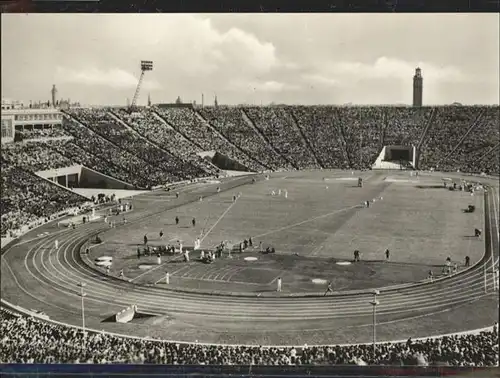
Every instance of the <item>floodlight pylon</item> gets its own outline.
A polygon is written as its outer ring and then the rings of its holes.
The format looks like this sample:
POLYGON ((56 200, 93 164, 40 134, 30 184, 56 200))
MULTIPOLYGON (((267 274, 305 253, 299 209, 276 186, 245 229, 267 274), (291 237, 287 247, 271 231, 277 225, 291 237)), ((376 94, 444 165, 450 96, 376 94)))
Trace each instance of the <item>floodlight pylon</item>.
POLYGON ((131 104, 130 107, 131 109, 135 108, 137 100, 139 96, 141 85, 146 71, 152 71, 153 69, 153 62, 151 61, 143 61, 145 60, 141 61, 141 73, 137 87, 131 104))

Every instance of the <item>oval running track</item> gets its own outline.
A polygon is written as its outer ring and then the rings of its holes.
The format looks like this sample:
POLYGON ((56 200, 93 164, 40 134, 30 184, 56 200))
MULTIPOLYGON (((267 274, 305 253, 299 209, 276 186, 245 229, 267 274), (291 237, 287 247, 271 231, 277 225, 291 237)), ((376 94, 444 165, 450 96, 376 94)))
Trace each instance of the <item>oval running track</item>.
MULTIPOLYGON (((372 307, 369 303, 374 297, 369 292, 352 295, 337 294, 326 297, 243 297, 179 292, 139 285, 116 279, 108 279, 86 265, 80 257, 80 248, 90 235, 109 229, 102 224, 91 223, 72 230, 66 230, 26 244, 27 249, 23 262, 11 267, 7 262, 6 254, 22 252, 14 245, 8 246, 2 257, 2 288, 9 279, 11 290, 16 288, 16 295, 8 294, 8 302, 28 309, 33 307, 42 310, 53 319, 76 325, 81 325, 81 303, 79 283, 85 281, 85 316, 88 327, 133 335, 157 337, 172 340, 252 344, 294 344, 305 341, 308 345, 326 343, 334 338, 339 342, 365 342, 371 339, 372 307), (158 321, 146 324, 126 324, 102 323, 103 319, 132 304, 136 304, 141 312, 157 315, 158 321), (59 250, 53 249, 55 239, 59 240, 59 250), (350 336, 343 335, 347 330, 350 336)), ((491 295, 485 293, 485 267, 491 268, 498 259, 498 189, 490 185, 485 196, 485 255, 476 265, 453 276, 434 282, 396 289, 382 289, 378 296, 377 317, 380 327, 396 324, 412 324, 416 321, 425 328, 432 315, 474 302, 491 295)), ((487 274, 488 285, 492 286, 492 274, 487 274)), ((464 319, 463 330, 467 330, 468 322, 464 319)), ((386 337, 391 338, 389 330, 386 337)))

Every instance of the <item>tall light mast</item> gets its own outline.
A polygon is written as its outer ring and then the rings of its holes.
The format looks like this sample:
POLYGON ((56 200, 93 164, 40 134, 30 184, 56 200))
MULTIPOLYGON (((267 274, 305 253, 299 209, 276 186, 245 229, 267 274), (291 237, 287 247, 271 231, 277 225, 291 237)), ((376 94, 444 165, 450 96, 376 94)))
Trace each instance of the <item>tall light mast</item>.
POLYGON ((140 88, 146 71, 152 71, 153 69, 153 63, 152 61, 148 61, 142 60, 141 63, 141 73, 137 87, 130 107, 132 109, 135 107, 137 100, 139 96, 140 88))

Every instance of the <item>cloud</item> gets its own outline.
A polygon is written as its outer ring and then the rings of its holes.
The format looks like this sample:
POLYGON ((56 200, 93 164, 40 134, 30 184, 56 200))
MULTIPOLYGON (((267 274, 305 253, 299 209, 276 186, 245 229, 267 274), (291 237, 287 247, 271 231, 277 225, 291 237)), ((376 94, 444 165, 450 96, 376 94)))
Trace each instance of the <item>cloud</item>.
POLYGON ((369 79, 382 79, 411 80, 416 67, 421 67, 425 81, 427 79, 433 82, 453 82, 457 83, 470 81, 473 78, 465 76, 457 67, 451 66, 438 66, 431 63, 421 62, 411 62, 394 58, 380 57, 372 63, 365 63, 353 61, 330 62, 317 67, 322 75, 311 75, 313 79, 326 82, 331 81, 334 83, 350 82, 369 79))
POLYGON ((167 68, 189 76, 211 75, 242 76, 250 77, 267 73, 280 65, 274 44, 270 42, 259 40, 254 34, 237 27, 232 27, 225 31, 217 30, 209 18, 193 15, 178 15, 171 17, 167 23, 161 18, 150 15, 147 23, 144 23, 144 30, 151 35, 132 37, 140 40, 134 41, 134 45, 140 45, 139 49, 150 52, 154 51, 152 59, 158 64, 158 68, 167 68))
MULTIPOLYGON (((102 70, 95 68, 90 68, 78 70, 69 69, 62 67, 58 67, 56 71, 56 79, 61 82, 91 86, 102 86, 117 89, 130 89, 136 87, 139 79, 132 74, 122 69, 116 69, 102 70)), ((159 84, 153 81, 148 80, 144 80, 142 86, 145 89, 156 89, 161 88, 159 84)))
POLYGON ((330 86, 334 86, 337 84, 337 80, 323 76, 319 74, 305 74, 301 77, 309 84, 313 84, 325 86, 330 87, 330 86))
POLYGON ((404 101, 411 102, 412 77, 417 66, 423 69, 426 103, 450 103, 457 100, 463 103, 498 103, 498 16, 486 15, 433 15, 389 20, 388 16, 345 15, 213 14, 202 15, 188 14, 31 14, 2 14, 2 94, 13 99, 46 99, 52 84, 56 84, 63 96, 89 103, 124 103, 135 89, 140 74, 139 63, 141 59, 154 60, 154 71, 146 73, 144 85, 156 102, 171 102, 180 95, 184 100, 199 99, 202 93, 217 93, 220 103, 231 103, 268 101, 298 103, 363 103, 404 101), (75 41, 79 52, 75 55, 75 41))
POLYGON ((297 85, 274 81, 273 80, 267 81, 252 81, 254 80, 247 81, 239 80, 235 80, 228 85, 228 89, 232 91, 245 91, 254 92, 252 91, 261 92, 276 93, 286 91, 293 91, 301 88, 297 85))
POLYGON ((218 35, 218 38, 214 44, 215 51, 219 54, 219 58, 226 58, 233 64, 242 64, 256 73, 266 73, 279 64, 275 47, 272 43, 259 41, 254 35, 237 28, 232 28, 225 33, 218 35))

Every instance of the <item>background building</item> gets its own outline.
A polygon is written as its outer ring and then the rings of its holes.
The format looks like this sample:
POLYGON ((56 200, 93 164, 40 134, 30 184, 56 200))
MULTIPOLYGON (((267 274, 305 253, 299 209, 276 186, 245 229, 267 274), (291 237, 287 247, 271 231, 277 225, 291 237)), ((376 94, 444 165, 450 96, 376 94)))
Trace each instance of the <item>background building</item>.
POLYGON ((61 128, 62 124, 63 114, 58 109, 50 108, 46 109, 12 108, 7 109, 2 109, 1 120, 1 143, 8 143, 14 141, 15 131, 34 130, 42 130, 56 127, 61 128))
POLYGON ((19 109, 24 107, 24 104, 20 101, 14 101, 10 99, 6 99, 2 98, 1 101, 1 108, 2 112, 4 110, 19 109))

